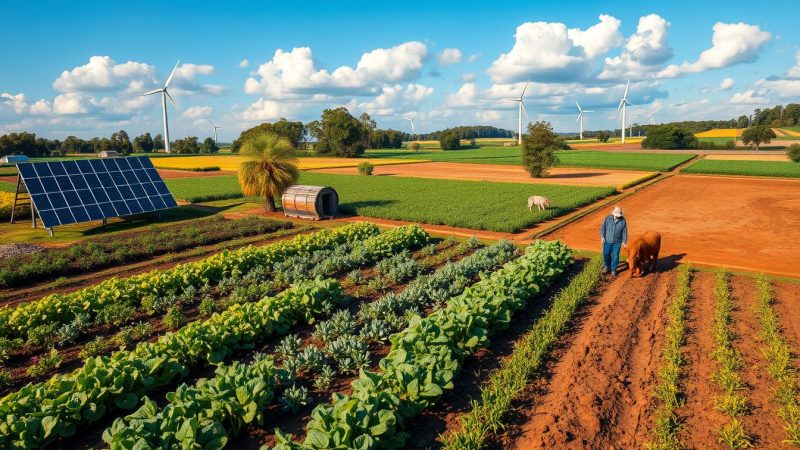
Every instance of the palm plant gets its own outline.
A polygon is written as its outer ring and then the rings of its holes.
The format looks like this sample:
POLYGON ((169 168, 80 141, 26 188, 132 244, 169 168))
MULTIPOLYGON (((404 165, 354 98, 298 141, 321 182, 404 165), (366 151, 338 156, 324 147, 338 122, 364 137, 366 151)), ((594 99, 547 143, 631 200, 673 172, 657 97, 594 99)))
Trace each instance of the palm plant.
POLYGON ((243 193, 248 196, 264 196, 266 201, 266 211, 275 211, 276 207, 274 198, 295 182, 300 175, 296 164, 297 158, 289 140, 271 133, 262 133, 251 138, 244 142, 240 150, 241 155, 249 157, 250 160, 242 163, 238 172, 238 177, 243 193))

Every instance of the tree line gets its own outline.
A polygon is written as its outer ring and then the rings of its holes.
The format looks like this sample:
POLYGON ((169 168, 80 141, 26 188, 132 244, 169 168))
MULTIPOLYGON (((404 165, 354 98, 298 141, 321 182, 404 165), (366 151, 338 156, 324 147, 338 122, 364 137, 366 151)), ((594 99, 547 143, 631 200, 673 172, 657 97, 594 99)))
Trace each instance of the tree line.
MULTIPOLYGON (((97 137, 87 140, 70 135, 62 141, 38 137, 33 133, 26 132, 12 133, 0 136, 0 156, 16 154, 32 157, 57 156, 68 154, 79 154, 98 153, 104 151, 114 151, 120 154, 125 155, 132 153, 147 153, 164 149, 165 145, 161 133, 153 136, 148 132, 135 137, 132 141, 125 130, 120 130, 107 137, 97 137)), ((171 142, 171 151, 175 153, 216 153, 219 149, 213 139, 209 137, 202 142, 195 136, 189 136, 171 142)))

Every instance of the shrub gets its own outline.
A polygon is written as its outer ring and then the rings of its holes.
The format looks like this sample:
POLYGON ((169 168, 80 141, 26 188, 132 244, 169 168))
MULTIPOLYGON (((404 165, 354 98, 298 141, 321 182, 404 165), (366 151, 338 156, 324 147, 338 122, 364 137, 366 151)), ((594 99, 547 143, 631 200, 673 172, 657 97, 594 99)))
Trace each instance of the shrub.
POLYGON ((417 142, 414 142, 409 145, 410 150, 415 151, 415 152, 420 150, 421 145, 417 142))
POLYGON ((456 132, 450 132, 442 134, 439 140, 441 150, 456 150, 460 149, 460 135, 456 132))
POLYGON ((533 178, 541 178, 548 174, 551 167, 558 163, 558 159, 554 152, 565 145, 563 139, 558 136, 553 130, 549 122, 540 121, 533 124, 528 124, 528 133, 523 139, 523 165, 533 178))
POLYGON ((97 322, 100 323, 115 325, 119 325, 128 321, 129 321, 136 311, 132 306, 120 303, 111 303, 100 310, 97 315, 97 322))
POLYGON ((794 162, 800 162, 800 144, 793 144, 791 145, 790 145, 786 153, 790 160, 794 162))
POLYGON ((649 127, 646 138, 641 143, 641 148, 652 149, 693 149, 698 148, 698 140, 690 131, 674 125, 660 125, 649 127))
POLYGON ((599 142, 604 142, 602 143, 608 142, 608 141, 610 137, 609 133, 608 133, 604 131, 599 131, 601 132, 598 132, 596 137, 599 142))
POLYGON ((734 149, 735 147, 735 140, 729 140, 725 142, 725 148, 728 149, 734 149))
POLYGON ((359 175, 369 176, 372 175, 374 169, 374 165, 368 161, 363 161, 358 164, 358 171, 359 175))

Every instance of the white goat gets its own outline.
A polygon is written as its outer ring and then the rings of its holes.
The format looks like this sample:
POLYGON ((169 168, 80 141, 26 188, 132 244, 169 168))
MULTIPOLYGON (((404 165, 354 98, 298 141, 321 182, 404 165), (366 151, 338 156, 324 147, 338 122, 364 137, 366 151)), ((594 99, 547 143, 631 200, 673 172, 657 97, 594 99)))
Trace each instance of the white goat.
POLYGON ((536 206, 538 210, 544 210, 550 207, 550 201, 546 197, 540 196, 532 196, 528 198, 528 208, 532 213, 532 206, 536 206))

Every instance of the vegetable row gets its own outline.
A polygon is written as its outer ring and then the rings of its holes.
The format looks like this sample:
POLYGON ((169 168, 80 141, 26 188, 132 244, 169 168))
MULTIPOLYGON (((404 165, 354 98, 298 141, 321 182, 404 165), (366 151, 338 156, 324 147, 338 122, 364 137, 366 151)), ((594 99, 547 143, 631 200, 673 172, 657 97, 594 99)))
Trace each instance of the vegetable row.
MULTIPOLYGON (((314 346, 309 346, 301 350, 299 338, 287 336, 276 349, 283 360, 283 367, 277 370, 272 357, 259 357, 249 367, 239 364, 218 368, 215 378, 202 380, 192 387, 183 385, 167 396, 169 403, 159 411, 150 399, 136 412, 126 417, 117 419, 111 427, 104 432, 103 439, 112 449, 137 448, 192 448, 215 449, 222 448, 228 441, 229 437, 237 434, 245 424, 262 423, 264 410, 274 398, 279 385, 293 384, 298 365, 304 370, 326 372, 322 362, 325 352, 314 346)), ((416 310, 445 295, 455 295, 466 288, 466 280, 474 279, 478 274, 498 266, 516 254, 516 247, 505 241, 480 250, 456 263, 448 264, 430 275, 424 275, 414 280, 399 294, 390 293, 374 303, 361 305, 357 317, 370 316, 366 311, 398 314, 407 307, 416 310), (377 304, 387 305, 376 309, 371 307, 377 304)), ((321 340, 330 344, 349 339, 370 339, 362 333, 367 329, 362 326, 360 338, 353 336, 359 327, 345 311, 326 321, 318 323, 315 335, 322 329, 329 330, 321 340)), ((305 388, 292 387, 286 390, 294 392, 305 388)))
MULTIPOLYGON (((251 349, 271 335, 287 333, 294 324, 302 320, 310 322, 315 318, 330 312, 335 304, 343 301, 341 286, 333 280, 316 279, 299 283, 274 297, 268 297, 254 303, 235 304, 228 309, 202 322, 193 322, 176 332, 163 336, 155 343, 140 343, 133 351, 121 350, 111 355, 91 358, 82 367, 67 375, 57 375, 44 383, 30 384, 0 400, 0 448, 41 448, 60 438, 73 435, 79 427, 90 424, 105 416, 110 409, 117 408, 130 410, 138 405, 143 395, 186 375, 189 368, 207 363, 220 363, 234 352, 251 349)), ((422 246, 429 236, 419 226, 408 226, 391 230, 364 240, 363 252, 373 261, 402 249, 422 246)))
POLYGON ((334 394, 332 404, 315 407, 303 442, 293 442, 290 436, 279 435, 278 449, 403 448, 408 436, 402 429, 406 421, 437 401, 446 389, 454 389, 453 381, 466 357, 489 344, 489 336, 496 331, 507 328, 514 313, 524 308, 530 298, 552 283, 572 261, 571 253, 563 243, 537 241, 526 249, 525 254, 469 288, 461 295, 447 302, 445 307, 424 318, 413 317, 406 329, 390 338, 391 351, 380 363, 381 373, 365 371, 352 383, 353 391, 351 395, 334 394))
POLYGON ((269 267, 291 256, 331 247, 342 243, 362 240, 379 233, 375 225, 361 222, 330 231, 324 230, 261 247, 250 246, 231 252, 225 251, 199 261, 182 264, 168 270, 157 270, 123 279, 112 278, 94 286, 66 294, 53 294, 36 301, 21 304, 13 308, 7 307, 0 309, 0 337, 9 340, 28 340, 32 334, 53 333, 57 326, 68 324, 81 314, 92 322, 110 306, 118 309, 122 306, 140 306, 143 302, 213 284, 233 274, 245 273, 257 267, 269 267))

